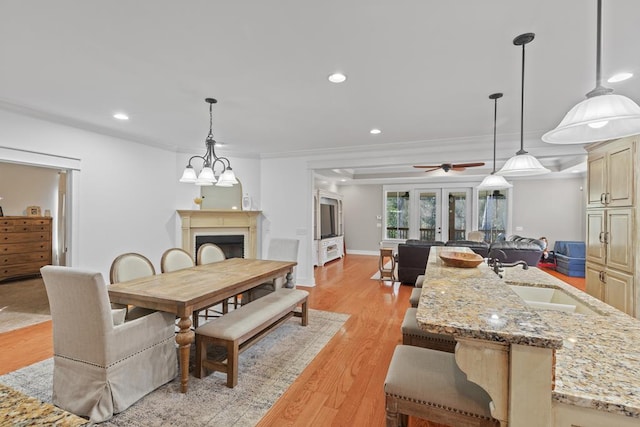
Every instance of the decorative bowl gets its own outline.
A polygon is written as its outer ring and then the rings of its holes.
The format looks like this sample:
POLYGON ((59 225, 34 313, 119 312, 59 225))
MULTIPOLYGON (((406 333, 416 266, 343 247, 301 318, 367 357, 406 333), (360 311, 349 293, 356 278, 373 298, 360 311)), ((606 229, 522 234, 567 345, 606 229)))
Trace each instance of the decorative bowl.
POLYGON ((442 260, 446 265, 451 267, 466 268, 472 268, 476 267, 484 261, 484 258, 478 254, 471 252, 464 252, 449 251, 445 252, 441 252, 439 255, 442 260))

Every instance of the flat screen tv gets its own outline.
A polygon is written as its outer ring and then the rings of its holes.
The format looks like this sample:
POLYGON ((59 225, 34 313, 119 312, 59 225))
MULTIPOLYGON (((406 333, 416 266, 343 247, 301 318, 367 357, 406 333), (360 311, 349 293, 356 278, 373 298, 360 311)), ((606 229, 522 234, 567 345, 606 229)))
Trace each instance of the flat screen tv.
POLYGON ((320 224, 321 238, 325 238, 332 237, 336 236, 336 225, 335 216, 336 206, 327 204, 320 204, 320 224))

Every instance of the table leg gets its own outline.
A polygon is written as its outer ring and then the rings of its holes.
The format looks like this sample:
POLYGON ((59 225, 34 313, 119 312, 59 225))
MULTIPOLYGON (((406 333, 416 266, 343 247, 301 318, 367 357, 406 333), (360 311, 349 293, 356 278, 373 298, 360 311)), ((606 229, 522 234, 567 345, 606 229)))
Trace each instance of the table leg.
POLYGON ((188 314, 184 317, 181 317, 178 323, 180 330, 176 335, 176 341, 179 347, 181 384, 181 392, 186 393, 188 388, 189 368, 190 347, 194 340, 196 334, 190 329, 192 322, 188 314))
POLYGON ((291 272, 287 272, 286 277, 286 281, 284 285, 282 286, 285 288, 294 288, 295 286, 292 279, 292 274, 291 272))

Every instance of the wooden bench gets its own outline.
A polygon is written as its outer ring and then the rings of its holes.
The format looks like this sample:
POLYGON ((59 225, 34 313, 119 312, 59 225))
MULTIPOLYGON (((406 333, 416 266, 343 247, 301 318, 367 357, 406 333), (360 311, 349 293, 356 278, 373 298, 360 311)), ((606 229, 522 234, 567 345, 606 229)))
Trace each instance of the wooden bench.
POLYGON ((394 352, 384 384, 387 427, 407 426, 408 416, 415 416, 432 422, 454 426, 497 427, 501 424, 490 415, 491 398, 480 386, 467 380, 466 375, 458 368, 453 354, 414 346, 398 345, 394 352))
POLYGON ((198 378, 205 376, 205 370, 224 372, 227 376, 227 386, 231 388, 238 384, 238 357, 240 353, 281 324, 293 316, 301 317, 302 326, 308 325, 308 313, 307 302, 308 292, 295 289, 278 289, 277 291, 249 303, 197 328, 195 332, 196 358, 194 375, 198 378), (226 362, 207 359, 207 345, 214 345, 226 347, 226 362), (301 312, 296 311, 296 307, 301 304, 302 308, 301 312))

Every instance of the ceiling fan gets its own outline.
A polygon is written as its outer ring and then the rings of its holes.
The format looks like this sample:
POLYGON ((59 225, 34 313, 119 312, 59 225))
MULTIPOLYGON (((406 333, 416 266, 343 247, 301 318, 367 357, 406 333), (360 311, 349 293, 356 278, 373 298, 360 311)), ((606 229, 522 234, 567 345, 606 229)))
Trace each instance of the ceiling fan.
POLYGON ((457 164, 449 163, 445 163, 438 165, 416 165, 412 167, 422 169, 429 169, 424 172, 430 172, 435 170, 440 169, 444 170, 444 172, 448 172, 450 170, 458 171, 462 171, 470 167, 476 167, 483 166, 486 164, 483 162, 478 162, 474 163, 461 163, 457 164))

